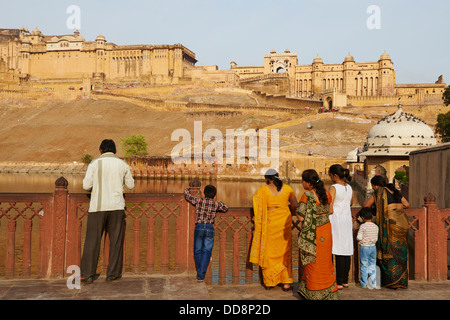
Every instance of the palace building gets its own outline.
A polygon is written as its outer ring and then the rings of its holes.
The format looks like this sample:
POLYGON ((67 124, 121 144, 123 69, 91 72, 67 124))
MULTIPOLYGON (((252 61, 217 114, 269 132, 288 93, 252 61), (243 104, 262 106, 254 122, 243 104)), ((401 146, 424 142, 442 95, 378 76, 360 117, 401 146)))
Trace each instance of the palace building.
POLYGON ((377 61, 363 62, 356 62, 354 57, 349 54, 339 63, 326 63, 318 56, 309 64, 300 63, 296 53, 291 53, 289 49, 278 53, 274 50, 265 55, 261 66, 240 66, 232 60, 229 70, 219 70, 217 66, 197 66, 196 54, 181 44, 167 45, 118 45, 108 42, 104 36, 100 35, 93 41, 88 41, 77 31, 70 35, 45 35, 37 28, 30 32, 24 27, 17 29, 0 29, 0 79, 15 79, 21 81, 65 81, 76 80, 94 84, 93 88, 101 88, 104 83, 127 82, 138 82, 148 84, 171 84, 205 82, 224 84, 273 95, 283 95, 291 98, 321 100, 325 108, 329 109, 349 106, 358 106, 397 105, 397 99, 401 98, 404 105, 425 105, 442 104, 441 96, 446 86, 441 75, 435 83, 417 84, 396 84, 394 63, 386 52, 380 55, 377 61))
POLYGON ((23 27, 19 29, 0 29, 0 73, 11 73, 23 81, 32 80, 82 79, 91 78, 101 81, 127 81, 136 80, 149 83, 178 83, 186 77, 185 70, 194 67, 197 61, 193 52, 180 44, 170 45, 127 45, 121 46, 107 42, 104 36, 100 35, 93 41, 86 41, 77 30, 71 35, 45 35, 37 28, 30 32, 23 27))
POLYGON ((394 94, 395 77, 395 73, 391 59, 387 53, 383 53, 378 61, 370 62, 356 63, 354 58, 349 53, 345 58, 343 63, 325 64, 319 56, 312 60, 312 64, 302 65, 298 65, 297 54, 292 53, 287 49, 282 53, 278 53, 273 49, 270 54, 264 56, 264 66, 257 68, 254 67, 250 68, 246 67, 238 68, 236 64, 231 65, 236 70, 244 83, 249 83, 267 75, 279 74, 279 79, 285 78, 289 82, 288 86, 289 90, 294 96, 305 97, 311 97, 331 89, 353 96, 385 96, 394 94))
POLYGON ((397 105, 397 100, 400 96, 405 105, 418 104, 439 101, 446 86, 441 75, 435 83, 425 84, 396 84, 394 64, 389 55, 385 52, 379 57, 378 61, 366 62, 356 62, 353 56, 349 54, 339 63, 325 64, 318 54, 311 64, 299 64, 297 54, 292 53, 287 49, 282 53, 278 53, 274 50, 264 56, 264 66, 258 67, 238 67, 235 62, 231 62, 231 67, 239 76, 241 87, 276 94, 282 94, 293 97, 322 99, 326 108, 343 107, 347 105, 359 106, 376 105, 397 105))

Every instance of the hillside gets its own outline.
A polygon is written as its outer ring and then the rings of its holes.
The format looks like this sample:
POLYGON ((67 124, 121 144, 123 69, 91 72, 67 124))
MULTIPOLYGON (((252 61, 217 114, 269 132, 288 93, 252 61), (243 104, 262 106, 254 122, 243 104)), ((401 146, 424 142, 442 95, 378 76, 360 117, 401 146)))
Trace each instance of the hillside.
MULTIPOLYGON (((285 113, 246 111, 233 112, 220 110, 214 111, 188 110, 161 110, 148 108, 125 101, 75 98, 62 100, 43 91, 38 98, 33 96, 12 100, 4 99, 0 101, 0 161, 70 162, 79 161, 83 155, 89 154, 97 158, 99 144, 103 139, 108 138, 115 140, 118 147, 118 156, 124 156, 120 144, 121 138, 140 134, 146 137, 149 155, 156 156, 168 155, 178 141, 172 142, 171 136, 175 129, 188 129, 193 140, 194 121, 202 121, 203 133, 210 128, 218 129, 225 134, 227 129, 272 128, 280 128, 280 149, 305 154, 309 152, 319 156, 345 158, 348 152, 364 144, 368 132, 375 122, 366 118, 353 115, 325 114, 319 115, 312 113, 307 118, 285 113), (307 122, 312 123, 313 129, 307 129, 307 122)), ((253 106, 259 103, 255 98, 245 94, 226 93, 214 94, 204 89, 187 88, 158 93, 158 98, 221 105, 253 106)), ((133 93, 139 96, 145 91, 133 93)), ((151 89, 146 89, 148 93, 152 93, 151 89)))
MULTIPOLYGON (((181 111, 156 111, 125 102, 106 100, 81 100, 77 101, 64 102, 38 106, 11 107, 0 103, 0 161, 48 161, 52 162, 69 161, 79 161, 84 154, 98 155, 98 148, 101 141, 106 138, 113 139, 118 145, 118 156, 123 155, 120 145, 120 139, 135 134, 144 135, 149 146, 149 155, 167 155, 178 142, 171 142, 172 132, 177 129, 186 129, 191 131, 193 138, 193 119, 186 119, 186 113, 181 111)), ((231 118, 219 117, 213 119, 209 118, 203 120, 203 132, 210 128, 218 129, 225 133, 227 129, 261 127, 273 124, 283 120, 278 117, 258 116, 248 113, 242 113, 231 118)))

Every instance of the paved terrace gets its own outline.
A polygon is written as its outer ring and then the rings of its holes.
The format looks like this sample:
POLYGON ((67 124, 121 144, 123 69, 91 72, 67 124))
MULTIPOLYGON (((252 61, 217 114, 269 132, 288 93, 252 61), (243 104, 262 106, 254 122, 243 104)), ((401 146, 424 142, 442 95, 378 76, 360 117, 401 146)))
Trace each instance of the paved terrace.
MULTIPOLYGON (((4 204, 0 211, 0 217, 7 221, 8 231, 5 246, 6 251, 5 278, 0 278, 0 300, 126 300, 177 301, 177 305, 187 300, 196 303, 228 301, 238 303, 253 301, 279 301, 298 303, 300 298, 296 292, 299 284, 294 284, 294 292, 285 293, 279 287, 267 291, 259 284, 221 284, 231 276, 236 283, 240 281, 240 258, 246 261, 246 249, 241 250, 238 241, 247 241, 246 248, 251 238, 251 208, 232 208, 229 213, 219 216, 215 223, 219 238, 217 248, 218 253, 218 277, 220 285, 211 285, 197 282, 193 274, 195 269, 192 250, 194 223, 192 209, 181 194, 127 194, 127 221, 134 227, 126 242, 129 247, 128 257, 131 262, 131 270, 124 274, 123 279, 107 284, 104 274, 92 285, 83 286, 79 289, 69 290, 65 281, 66 266, 80 265, 82 242, 81 221, 87 219, 88 197, 84 194, 69 194, 67 189, 68 181, 61 177, 55 183, 55 192, 51 194, 0 194, 0 202, 4 204), (168 275, 170 263, 169 236, 169 217, 175 217, 177 226, 189 226, 185 228, 176 228, 176 241, 174 252, 176 276, 168 275), (155 263, 155 225, 147 223, 158 217, 162 219, 161 258, 159 265, 155 263), (141 239, 140 219, 145 216, 147 220, 142 222, 147 227, 144 231, 152 241, 148 241, 145 261, 141 261, 139 244, 135 239, 141 239), (31 259, 33 220, 40 220, 35 226, 40 243, 37 259, 31 259), (233 253, 231 260, 227 256, 227 232, 232 232, 231 246, 233 253), (14 265, 19 258, 22 262, 22 271, 18 273, 14 265), (38 262, 36 275, 31 273, 33 260, 38 262), (232 261, 231 274, 227 273, 226 261, 232 261), (17 218, 24 226, 16 228, 17 218), (15 245, 23 241, 23 250, 15 245), (155 276, 154 270, 163 270, 155 276), (46 280, 37 280, 32 277, 38 277, 46 280), (142 270, 144 264, 146 271, 142 270)), ((410 228, 415 235, 414 264, 414 281, 410 282, 408 289, 391 290, 387 289, 376 290, 358 289, 353 282, 349 288, 340 291, 340 300, 450 300, 450 282, 447 278, 447 235, 450 216, 450 209, 440 209, 435 204, 435 197, 430 194, 425 197, 425 207, 406 210, 410 220, 410 228)), ((246 267, 245 280, 253 279, 253 270, 246 267)), ((169 307, 167 311, 174 312, 176 308, 169 307)), ((288 313, 296 311, 288 306, 288 313)), ((37 308, 27 308, 32 312, 36 312, 37 308)))
MULTIPOLYGON (((198 283, 194 276, 145 276, 125 275, 122 279, 112 282, 106 282, 103 275, 91 285, 82 285, 80 289, 68 290, 65 279, 55 280, 0 280, 0 300, 191 300, 204 300, 208 301, 221 300, 233 301, 252 300, 289 300, 296 301, 303 300, 297 293, 298 283, 294 283, 294 292, 283 292, 279 286, 267 291, 259 284, 225 285, 208 285, 204 283, 198 283)), ((450 280, 438 282, 409 281, 409 289, 381 289, 377 290, 361 289, 350 283, 349 287, 339 291, 341 300, 450 300, 450 280)))

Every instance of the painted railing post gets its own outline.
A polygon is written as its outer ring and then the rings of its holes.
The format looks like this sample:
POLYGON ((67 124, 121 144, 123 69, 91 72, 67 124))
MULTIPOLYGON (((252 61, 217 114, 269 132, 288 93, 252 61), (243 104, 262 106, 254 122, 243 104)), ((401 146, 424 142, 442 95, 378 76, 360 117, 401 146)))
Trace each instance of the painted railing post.
POLYGON ((180 211, 180 218, 176 222, 176 237, 177 241, 176 248, 176 271, 178 272, 187 270, 188 266, 189 244, 189 237, 190 233, 189 226, 189 203, 183 198, 179 199, 180 211), (183 232, 188 228, 187 232, 183 232))
POLYGON ((14 219, 10 219, 8 223, 7 249, 6 264, 6 272, 5 274, 7 279, 13 278, 14 276, 15 262, 15 240, 16 224, 16 220, 14 219))
POLYGON ((407 209, 406 211, 411 214, 409 216, 413 218, 413 220, 410 225, 410 232, 412 228, 414 238, 414 280, 419 281, 427 281, 427 245, 428 247, 427 238, 427 208, 425 207, 420 209, 407 209), (417 228, 412 224, 415 222, 417 223, 417 228))
POLYGON ((427 209, 427 261, 428 281, 442 281, 447 279, 447 260, 446 243, 446 237, 444 234, 445 228, 441 217, 439 208, 436 205, 436 197, 430 193, 424 198, 425 206, 427 209))
MULTIPOLYGON (((67 213, 67 225, 66 236, 65 261, 66 267, 73 266, 80 266, 81 260, 81 219, 77 219, 77 200, 69 194, 67 213)), ((86 200, 89 201, 89 200, 86 196, 86 200)))
POLYGON ((55 181, 55 188, 53 206, 53 215, 47 226, 47 231, 51 235, 50 244, 51 242, 49 257, 49 268, 47 272, 47 278, 63 278, 65 274, 64 266, 65 268, 65 251, 66 229, 67 212, 68 192, 68 181, 63 177, 61 177, 55 181))
MULTIPOLYGON (((194 241, 195 219, 195 206, 188 204, 188 224, 189 230, 188 253, 188 271, 191 275, 196 273, 196 269, 194 257, 194 241)), ((201 186, 201 181, 197 178, 195 178, 189 182, 190 189, 190 193, 194 196, 198 197, 202 197, 201 186)))

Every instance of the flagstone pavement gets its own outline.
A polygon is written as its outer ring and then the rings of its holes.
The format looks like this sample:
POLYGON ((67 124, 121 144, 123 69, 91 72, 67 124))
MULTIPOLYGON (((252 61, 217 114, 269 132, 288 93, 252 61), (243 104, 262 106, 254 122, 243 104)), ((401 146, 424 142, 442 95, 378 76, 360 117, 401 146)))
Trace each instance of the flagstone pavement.
MULTIPOLYGON (((82 284, 80 289, 68 289, 67 279, 53 280, 0 280, 0 300, 188 300, 226 300, 230 301, 255 300, 281 300, 285 301, 292 300, 302 301, 303 299, 297 294, 298 283, 294 283, 294 291, 284 292, 278 287, 268 290, 258 284, 222 285, 208 285, 203 282, 197 282, 193 276, 136 276, 132 275, 112 282, 106 282, 102 276, 92 284, 88 285, 82 284)), ((426 282, 410 281, 408 289, 399 289, 395 290, 382 288, 378 290, 360 289, 352 282, 349 287, 339 291, 340 300, 450 300, 450 281, 436 282, 426 282)))

